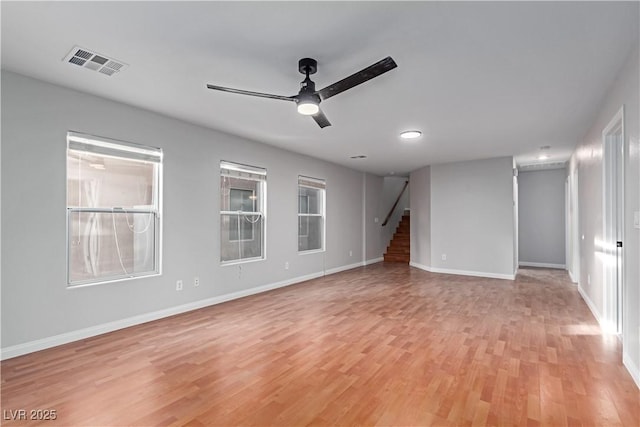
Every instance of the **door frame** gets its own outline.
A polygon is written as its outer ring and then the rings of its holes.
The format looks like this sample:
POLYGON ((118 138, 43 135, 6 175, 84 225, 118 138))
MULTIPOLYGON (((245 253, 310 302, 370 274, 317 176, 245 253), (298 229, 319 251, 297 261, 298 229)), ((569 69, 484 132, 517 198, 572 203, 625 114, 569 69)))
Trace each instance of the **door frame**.
POLYGON ((603 242, 601 250, 603 254, 602 260, 603 272, 603 309, 604 327, 610 333, 622 334, 623 297, 624 293, 623 268, 623 249, 622 245, 624 232, 624 163, 625 157, 624 104, 613 117, 602 132, 603 202, 603 242))

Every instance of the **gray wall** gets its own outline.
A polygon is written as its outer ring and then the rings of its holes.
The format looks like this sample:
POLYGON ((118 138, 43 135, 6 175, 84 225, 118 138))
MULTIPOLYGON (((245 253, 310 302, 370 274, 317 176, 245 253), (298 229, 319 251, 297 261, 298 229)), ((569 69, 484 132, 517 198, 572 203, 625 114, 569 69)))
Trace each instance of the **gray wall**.
POLYGON ((364 201, 365 211, 363 217, 363 224, 365 236, 365 253, 364 258, 367 263, 379 260, 383 255, 385 248, 382 237, 383 231, 381 226, 383 219, 382 206, 383 178, 379 176, 366 173, 364 176, 364 201))
POLYGON ((514 257, 514 240, 513 161, 511 157, 489 159, 436 165, 431 166, 431 251, 432 269, 452 270, 498 277, 511 277, 515 274, 514 257), (446 254, 447 259, 442 261, 442 254, 446 254))
POLYGON ((346 268, 363 262, 365 236, 363 225, 363 174, 343 167, 193 125, 143 110, 3 71, 2 76, 2 295, 2 349, 102 325, 114 325, 123 319, 143 318, 146 313, 162 311, 266 285, 281 283, 346 268), (73 289, 66 287, 66 176, 66 133, 69 129, 164 148, 163 275, 73 289), (221 159, 265 167, 268 171, 266 260, 221 268, 219 260, 219 163, 221 159), (297 174, 327 179, 327 217, 326 252, 301 255, 297 253, 297 174), (185 280, 185 289, 178 293, 174 287, 177 279, 185 280), (193 287, 194 276, 200 277, 200 287, 193 287))
POLYGON ((411 172, 410 179, 411 229, 410 239, 411 249, 411 256, 410 261, 412 265, 427 269, 431 267, 431 177, 430 166, 411 172))
POLYGON ((577 176, 579 228, 578 238, 579 248, 571 254, 573 259, 579 255, 579 288, 590 301, 591 307, 597 316, 601 316, 603 312, 603 269, 602 260, 594 244, 595 240, 603 240, 602 131, 624 104, 625 148, 624 181, 625 185, 623 254, 624 258, 623 355, 623 361, 634 377, 636 383, 640 386, 640 297, 640 230, 633 227, 633 214, 640 210, 640 129, 639 119, 640 113, 638 95, 640 91, 639 77, 640 73, 638 54, 638 45, 632 52, 627 63, 608 90, 606 96, 601 104, 588 132, 579 144, 572 157, 570 167, 570 176, 577 176))
POLYGON ((521 265, 543 266, 561 268, 565 268, 565 191, 566 169, 554 169, 550 170, 530 171, 520 172, 518 176, 519 188, 519 261, 521 265))
POLYGON ((411 175, 411 242, 412 246, 411 265, 432 271, 512 279, 515 273, 515 224, 514 201, 513 160, 510 156, 499 158, 435 165, 414 171, 411 175), (446 260, 442 259, 445 253, 446 260))

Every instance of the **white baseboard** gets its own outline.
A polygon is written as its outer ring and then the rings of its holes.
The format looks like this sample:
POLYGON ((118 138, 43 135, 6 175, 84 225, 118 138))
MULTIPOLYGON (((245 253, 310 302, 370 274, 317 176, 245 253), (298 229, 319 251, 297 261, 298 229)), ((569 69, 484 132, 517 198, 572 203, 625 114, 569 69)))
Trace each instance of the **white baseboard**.
POLYGON ((329 275, 356 268, 360 267, 364 265, 364 262, 358 262, 356 263, 347 265, 334 268, 326 270, 324 274, 329 275))
POLYGON ((571 270, 569 269, 567 269, 570 279, 573 282, 571 283, 577 284, 578 282, 575 278, 571 270))
POLYGON ((384 261, 384 258, 382 257, 378 257, 380 258, 369 259, 371 260, 365 260, 363 264, 364 266, 369 265, 380 262, 384 261))
POLYGON ((510 280, 514 280, 516 275, 517 274, 503 274, 484 272, 480 272, 460 270, 450 269, 445 269, 434 267, 427 266, 419 263, 414 262, 410 262, 409 265, 416 268, 435 273, 460 275, 469 276, 488 278, 492 278, 510 280))
POLYGON ((431 271, 435 273, 449 274, 469 276, 477 277, 490 278, 509 280, 515 280, 515 274, 505 274, 485 272, 469 271, 463 270, 449 269, 445 269, 441 268, 431 267, 431 271))
POLYGON ((632 377, 637 387, 640 389, 640 370, 629 355, 623 351, 623 364, 627 369, 632 377))
POLYGON ((541 268, 562 269, 566 269, 566 265, 564 264, 542 263, 534 262, 530 262, 520 261, 518 266, 525 267, 537 267, 541 268))
POLYGON ((431 267, 426 265, 411 261, 410 261, 409 265, 416 268, 421 269, 426 271, 431 272, 431 267))
POLYGON ((592 300, 590 298, 580 285, 579 283, 578 285, 578 291, 597 321, 600 326, 602 327, 602 317, 592 300))
POLYGON ((0 349, 0 360, 4 360, 53 347, 92 337, 125 328, 141 324, 213 305, 248 296, 288 286, 324 276, 363 266, 363 262, 353 264, 331 269, 323 272, 319 272, 293 278, 269 284, 197 301, 165 309, 143 314, 82 329, 40 339, 0 349))

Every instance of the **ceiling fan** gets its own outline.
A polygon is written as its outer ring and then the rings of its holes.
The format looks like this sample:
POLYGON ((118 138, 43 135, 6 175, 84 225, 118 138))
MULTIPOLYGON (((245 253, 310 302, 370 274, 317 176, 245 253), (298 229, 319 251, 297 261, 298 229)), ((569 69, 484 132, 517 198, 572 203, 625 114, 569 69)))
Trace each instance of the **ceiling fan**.
POLYGON ((305 78, 301 83, 300 91, 297 95, 291 96, 284 96, 243 90, 207 84, 207 88, 221 91, 279 100, 292 101, 297 104, 297 111, 301 114, 311 116, 321 128, 332 125, 319 107, 320 102, 372 79, 397 67, 397 65, 391 57, 386 57, 380 61, 318 91, 315 90, 315 83, 311 80, 309 76, 316 73, 317 69, 317 61, 310 58, 304 58, 300 60, 298 66, 300 73, 304 74, 305 78))

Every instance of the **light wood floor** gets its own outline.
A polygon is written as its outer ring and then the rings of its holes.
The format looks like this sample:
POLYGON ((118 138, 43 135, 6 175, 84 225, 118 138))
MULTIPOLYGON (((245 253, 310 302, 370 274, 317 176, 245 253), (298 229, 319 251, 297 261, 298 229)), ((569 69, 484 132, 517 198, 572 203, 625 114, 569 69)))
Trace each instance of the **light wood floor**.
MULTIPOLYGON (((402 265, 381 263, 215 306, 2 362, 2 406, 5 417, 8 410, 56 409, 58 419, 39 423, 48 426, 185 425, 196 426, 229 425, 514 425, 519 426, 562 425, 640 426, 640 393, 622 365, 619 340, 600 334, 596 321, 563 271, 523 269, 515 282, 428 273, 402 265)), ((28 425, 33 421, 4 421, 3 425, 28 425)))

